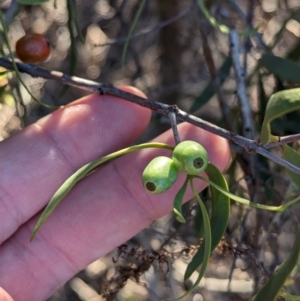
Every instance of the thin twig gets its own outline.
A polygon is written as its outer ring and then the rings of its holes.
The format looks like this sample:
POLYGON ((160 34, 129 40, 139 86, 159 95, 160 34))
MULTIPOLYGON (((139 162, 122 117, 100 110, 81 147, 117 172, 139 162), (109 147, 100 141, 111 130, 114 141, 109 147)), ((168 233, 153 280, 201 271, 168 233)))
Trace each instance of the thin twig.
MULTIPOLYGON (((59 83, 64 84, 101 95, 108 95, 118 97, 128 101, 153 110, 165 116, 174 110, 173 106, 168 105, 148 99, 143 98, 125 91, 119 89, 110 84, 105 84, 99 83, 74 76, 69 76, 61 72, 45 70, 34 65, 20 63, 16 63, 17 67, 19 71, 29 74, 34 77, 41 77, 47 79, 54 80, 59 83)), ((300 175, 300 168, 297 167, 277 156, 271 153, 263 146, 256 141, 240 136, 197 117, 189 114, 182 110, 178 109, 176 113, 178 120, 184 121, 224 138, 244 148, 248 153, 253 154, 258 153, 272 160, 282 166, 300 175)), ((14 70, 12 63, 10 60, 4 58, 0 58, 0 66, 4 67, 10 70, 14 70)))
MULTIPOLYGON (((240 55, 239 38, 237 32, 234 30, 230 30, 229 36, 230 44, 230 51, 235 77, 236 83, 237 95, 239 103, 242 116, 243 130, 243 135, 247 138, 254 139, 254 129, 252 111, 249 100, 246 84, 246 77, 245 70, 242 66, 240 60, 240 55)), ((257 181, 254 180, 255 186, 258 186, 257 166, 257 161, 255 155, 248 158, 249 162, 251 177, 257 181)), ((251 197, 255 202, 255 190, 251 192, 251 197)))
POLYGON ((243 124, 243 132, 244 136, 250 139, 254 139, 254 127, 253 123, 252 112, 248 97, 247 88, 246 90, 245 72, 242 67, 240 62, 239 43, 239 38, 237 32, 232 29, 229 34, 231 54, 234 70, 236 82, 237 94, 242 114, 243 124))
MULTIPOLYGON (((248 17, 243 11, 240 7, 236 2, 237 1, 232 0, 228 0, 229 4, 234 8, 243 20, 244 21, 246 22, 249 29, 254 29, 254 28, 250 21, 249 23, 248 17)), ((262 37, 261 33, 256 32, 254 35, 254 36, 259 43, 260 45, 264 50, 268 50, 268 47, 263 40, 262 37)))
POLYGON ((275 143, 276 142, 271 142, 266 145, 265 148, 268 149, 276 146, 283 145, 288 143, 295 142, 300 140, 300 134, 295 134, 291 135, 279 137, 279 141, 275 143))
MULTIPOLYGON (((254 139, 254 129, 252 111, 249 100, 246 84, 246 79, 245 81, 246 76, 245 71, 242 66, 240 61, 240 57, 239 36, 235 30, 230 30, 229 36, 230 44, 230 52, 232 60, 235 77, 236 83, 237 95, 239 103, 242 116, 243 130, 243 135, 247 138, 254 139)), ((258 179, 257 174, 257 161, 254 155, 248 158, 249 161, 250 169, 252 179, 258 179)), ((251 198, 254 197, 254 193, 251 198)))
MULTIPOLYGON (((246 84, 246 65, 247 55, 245 52, 244 61, 244 68, 240 61, 240 47, 238 33, 234 30, 230 30, 229 36, 230 46, 230 53, 233 65, 234 72, 235 76, 237 95, 240 107, 242 117, 243 131, 244 136, 250 139, 254 139, 254 128, 253 121, 252 112, 250 104, 246 84)), ((255 181, 251 181, 248 185, 249 192, 251 201, 257 202, 257 194, 259 186, 259 178, 257 174, 258 173, 256 156, 247 156, 247 161, 249 162, 250 172, 251 178, 255 181)), ((240 247, 242 243, 246 230, 245 226, 250 212, 248 208, 243 218, 241 226, 241 232, 239 236, 238 243, 238 247, 240 247)), ((228 286, 228 290, 229 290, 232 277, 234 269, 236 265, 237 256, 235 254, 230 270, 228 286)))
POLYGON ((168 115, 171 126, 172 129, 175 142, 176 145, 180 143, 180 138, 177 126, 176 112, 174 111, 177 111, 177 107, 175 107, 173 112, 169 112, 169 114, 168 115))
POLYGON ((241 257, 241 259, 243 255, 249 258, 259 269, 265 275, 269 277, 273 274, 265 267, 263 262, 257 259, 257 257, 252 253, 250 249, 244 249, 241 247, 235 246, 237 247, 229 246, 229 250, 231 250, 235 256, 241 257))
MULTIPOLYGON (((243 117, 243 132, 245 136, 251 139, 254 139, 255 133, 253 122, 252 110, 250 104, 246 85, 247 63, 248 55, 252 47, 250 37, 246 37, 244 44, 244 55, 243 68, 240 63, 239 40, 237 33, 232 29, 229 34, 231 55, 234 69, 237 88, 237 94, 243 117)), ((261 187, 257 156, 248 156, 252 180, 250 185, 248 184, 250 199, 254 202, 258 202, 259 192, 261 187)), ((258 240, 262 223, 261 222, 263 218, 262 211, 256 210, 256 222, 254 228, 253 243, 258 247, 258 240)), ((248 1, 248 11, 245 15, 245 20, 248 28, 253 28, 252 22, 253 16, 254 5, 253 1, 248 1)), ((245 234, 245 227, 249 214, 249 209, 244 216, 239 239, 238 244, 239 246, 242 242, 245 234)), ((243 12, 234 0, 230 2, 240 11, 240 15, 243 15, 243 12)), ((231 271, 231 277, 236 264, 236 257, 232 264, 231 271)), ((262 41, 257 34, 258 40, 265 49, 266 47, 262 41)), ((257 280, 257 275, 253 278, 257 280)), ((257 281, 255 281, 255 286, 257 286, 257 281)))

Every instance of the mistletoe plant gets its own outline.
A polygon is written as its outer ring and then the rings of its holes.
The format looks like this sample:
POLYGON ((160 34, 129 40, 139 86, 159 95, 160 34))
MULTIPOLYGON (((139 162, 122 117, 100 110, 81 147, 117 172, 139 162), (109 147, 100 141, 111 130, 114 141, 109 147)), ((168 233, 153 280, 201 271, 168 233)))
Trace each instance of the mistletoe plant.
MULTIPOLYGON (((193 194, 199 205, 202 216, 202 221, 196 225, 200 225, 201 229, 197 229, 203 233, 203 243, 188 265, 184 276, 184 280, 188 280, 196 270, 200 269, 198 278, 190 289, 184 296, 192 292, 200 282, 205 272, 208 265, 211 252, 216 248, 222 237, 226 229, 229 217, 230 209, 230 199, 246 205, 261 209, 273 211, 282 211, 292 205, 300 199, 300 196, 280 206, 271 206, 254 203, 246 199, 236 196, 229 192, 227 183, 225 178, 219 169, 208 160, 208 156, 204 147, 195 141, 183 141, 174 146, 156 142, 146 143, 125 148, 102 157, 83 166, 67 179, 52 197, 39 219, 35 227, 31 237, 31 242, 43 224, 63 199, 78 182, 104 163, 131 152, 147 148, 162 148, 172 151, 171 157, 159 156, 153 159, 145 168, 142 177, 142 182, 146 191, 153 194, 157 194, 162 193, 169 189, 175 182, 180 171, 186 174, 186 179, 176 195, 173 204, 173 210, 179 222, 185 223, 185 219, 182 214, 182 201, 188 185, 191 187, 193 194), (209 216, 204 204, 195 188, 194 183, 194 179, 199 179, 209 184, 212 198, 212 208, 209 216), (208 178, 199 174, 204 171, 208 178)), ((283 275, 289 275, 297 262, 300 244, 300 233, 299 231, 295 244, 289 258, 284 263, 270 279, 269 281, 277 282, 275 286, 267 282, 261 291, 254 298, 255 301, 266 300, 273 300, 279 294, 282 287, 287 276, 283 277, 283 275), (266 294, 274 296, 273 299, 265 299, 266 294)))

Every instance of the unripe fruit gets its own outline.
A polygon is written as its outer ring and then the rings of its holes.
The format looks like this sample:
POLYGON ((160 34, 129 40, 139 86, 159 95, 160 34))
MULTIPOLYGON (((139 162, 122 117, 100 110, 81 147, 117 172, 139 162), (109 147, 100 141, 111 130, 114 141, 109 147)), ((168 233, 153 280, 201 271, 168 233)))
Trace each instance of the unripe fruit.
POLYGON ((19 39, 16 44, 16 54, 17 56, 22 62, 27 63, 39 63, 44 61, 49 57, 51 52, 51 48, 49 43, 47 39, 42 35, 41 34, 31 33, 33 34, 28 34, 19 39))
POLYGON ((178 175, 178 171, 173 162, 169 157, 160 156, 153 159, 146 167, 143 173, 142 178, 143 184, 145 189, 149 192, 154 194, 158 194, 166 191, 173 185, 176 180, 178 175))
POLYGON ((177 169, 190 175, 197 175, 203 171, 204 171, 207 166, 208 162, 208 157, 207 152, 202 145, 194 141, 187 140, 178 144, 175 148, 173 152, 172 159, 177 169))

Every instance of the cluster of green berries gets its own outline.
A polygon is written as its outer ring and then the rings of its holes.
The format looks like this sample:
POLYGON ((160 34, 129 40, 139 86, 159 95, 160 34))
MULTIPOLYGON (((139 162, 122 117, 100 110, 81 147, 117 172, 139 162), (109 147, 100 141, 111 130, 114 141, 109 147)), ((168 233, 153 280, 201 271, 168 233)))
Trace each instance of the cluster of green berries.
POLYGON ((161 156, 155 158, 148 164, 144 170, 142 177, 144 187, 149 193, 158 194, 164 192, 172 186, 178 177, 178 171, 181 171, 189 175, 197 175, 206 169, 208 162, 208 157, 207 152, 202 145, 194 141, 187 140, 178 144, 173 151, 172 158, 161 156))

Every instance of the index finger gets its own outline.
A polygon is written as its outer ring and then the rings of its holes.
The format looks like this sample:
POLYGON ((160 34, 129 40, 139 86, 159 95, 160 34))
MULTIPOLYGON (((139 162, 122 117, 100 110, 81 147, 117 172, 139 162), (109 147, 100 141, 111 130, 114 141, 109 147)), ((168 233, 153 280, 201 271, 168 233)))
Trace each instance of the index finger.
MULTIPOLYGON (((140 136, 148 124, 151 114, 150 110, 114 97, 109 96, 89 95, 43 118, 36 123, 29 126, 19 133, 0 143, 0 152, 1 156, 0 165, 0 217, 1 223, 0 244, 10 236, 23 224, 43 208, 63 181, 81 166, 99 157, 128 145, 140 136)), ((134 88, 129 87, 123 88, 130 92, 145 97, 143 93, 134 88)))

